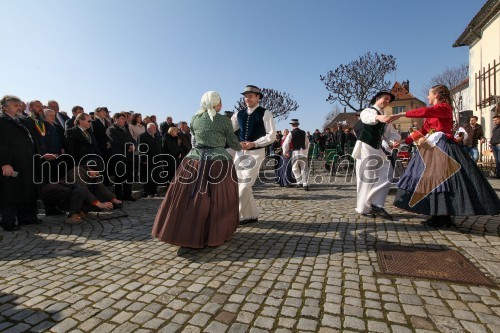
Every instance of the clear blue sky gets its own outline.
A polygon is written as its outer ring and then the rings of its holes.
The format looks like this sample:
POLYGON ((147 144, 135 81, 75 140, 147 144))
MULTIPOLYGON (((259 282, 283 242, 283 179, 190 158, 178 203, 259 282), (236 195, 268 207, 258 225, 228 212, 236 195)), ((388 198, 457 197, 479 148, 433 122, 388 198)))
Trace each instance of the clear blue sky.
MULTIPOLYGON (((247 83, 290 93, 301 107, 288 118, 300 118, 302 129, 311 130, 321 127, 333 105, 325 101, 329 95, 319 77, 342 64, 346 64, 369 51, 394 55, 398 68, 397 73, 390 76, 391 82, 409 80, 411 92, 425 102, 422 89, 432 77, 451 67, 468 62, 468 47, 455 48, 451 46, 486 0, 420 0, 416 1, 330 0, 307 1, 287 0, 258 0, 248 1, 226 0, 150 0, 146 1, 76 0, 14 0, 2 2, 0 81, 0 94, 14 94, 26 101, 56 99, 63 110, 70 111, 73 105, 82 105, 88 113, 98 106, 106 106, 113 112, 133 110, 144 115, 156 114, 161 122, 169 114, 175 121, 189 120, 199 107, 200 98, 205 91, 214 90, 222 94, 223 110, 232 110, 247 83)), ((277 123, 279 130, 289 126, 287 120, 277 123)))

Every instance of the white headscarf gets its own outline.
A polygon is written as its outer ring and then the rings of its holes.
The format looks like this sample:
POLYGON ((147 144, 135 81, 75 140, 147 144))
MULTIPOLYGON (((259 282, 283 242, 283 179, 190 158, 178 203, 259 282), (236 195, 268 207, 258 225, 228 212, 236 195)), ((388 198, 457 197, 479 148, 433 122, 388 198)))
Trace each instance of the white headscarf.
POLYGON ((196 115, 203 114, 201 113, 208 112, 209 115, 212 122, 217 112, 214 108, 216 106, 221 102, 221 98, 219 94, 217 92, 213 91, 207 91, 202 97, 200 103, 200 108, 196 113, 196 115))

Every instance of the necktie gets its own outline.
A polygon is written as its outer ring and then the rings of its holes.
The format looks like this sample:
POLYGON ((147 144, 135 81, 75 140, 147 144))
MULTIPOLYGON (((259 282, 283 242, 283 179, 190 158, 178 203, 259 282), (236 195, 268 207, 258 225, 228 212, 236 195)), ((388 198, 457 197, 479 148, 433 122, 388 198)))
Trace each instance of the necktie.
POLYGON ((91 138, 88 132, 87 131, 83 131, 83 133, 86 139, 90 142, 91 142, 91 138))

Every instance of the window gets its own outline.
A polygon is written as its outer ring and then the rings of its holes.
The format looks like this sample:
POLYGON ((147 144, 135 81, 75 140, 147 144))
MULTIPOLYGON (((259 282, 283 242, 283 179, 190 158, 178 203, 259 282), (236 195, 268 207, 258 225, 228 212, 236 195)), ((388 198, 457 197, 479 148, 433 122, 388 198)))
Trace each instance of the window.
POLYGON ((405 106, 396 106, 392 108, 392 113, 394 114, 398 114, 404 112, 405 112, 405 106))

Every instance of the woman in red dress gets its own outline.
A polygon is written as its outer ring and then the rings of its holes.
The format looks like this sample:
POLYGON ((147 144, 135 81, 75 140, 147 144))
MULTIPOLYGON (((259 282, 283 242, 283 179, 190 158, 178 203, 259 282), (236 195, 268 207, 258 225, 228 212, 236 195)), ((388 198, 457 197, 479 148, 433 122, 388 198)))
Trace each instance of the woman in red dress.
POLYGON ((394 205, 408 211, 432 216, 425 222, 431 227, 451 226, 453 222, 451 216, 495 215, 500 213, 500 200, 488 181, 471 158, 467 156, 453 138, 453 114, 450 93, 447 87, 443 85, 438 85, 431 88, 428 96, 429 106, 412 110, 392 116, 395 117, 426 118, 420 131, 414 131, 406 140, 407 145, 413 142, 419 147, 417 152, 410 162, 404 174, 400 179, 394 205))

